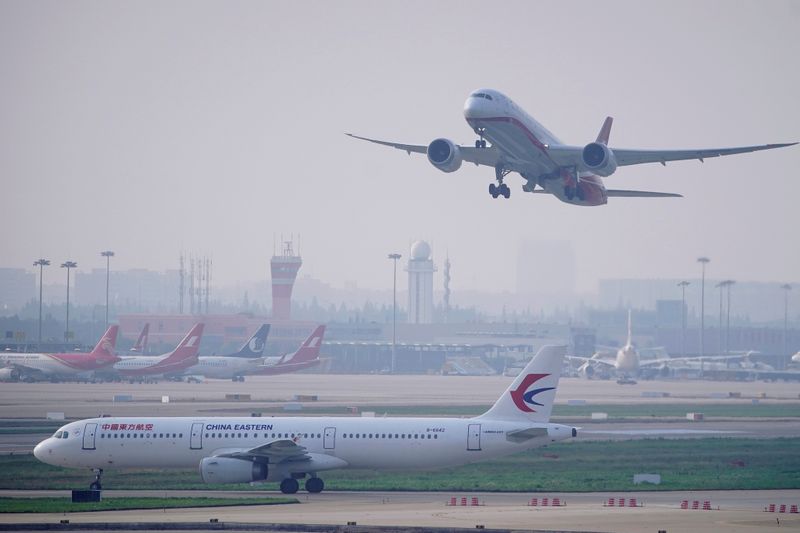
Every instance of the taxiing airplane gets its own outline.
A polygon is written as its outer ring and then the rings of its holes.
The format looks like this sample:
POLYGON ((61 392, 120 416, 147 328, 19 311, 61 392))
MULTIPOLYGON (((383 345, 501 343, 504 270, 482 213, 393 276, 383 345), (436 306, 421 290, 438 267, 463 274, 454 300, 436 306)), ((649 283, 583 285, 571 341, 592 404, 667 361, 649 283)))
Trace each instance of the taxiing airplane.
POLYGON ((464 106, 464 115, 468 124, 479 137, 474 146, 461 146, 446 138, 437 138, 428 145, 414 145, 383 141, 347 134, 352 137, 414 153, 426 154, 430 163, 443 172, 454 172, 465 162, 494 167, 496 183, 489 185, 489 192, 493 198, 510 196, 510 190, 504 179, 510 172, 516 172, 524 178, 523 192, 552 194, 562 201, 573 205, 588 206, 605 205, 610 197, 680 197, 680 194, 643 191, 605 189, 602 178, 613 174, 618 167, 632 165, 696 159, 702 162, 707 158, 785 147, 798 143, 773 144, 728 148, 673 150, 649 150, 610 148, 609 140, 613 117, 607 117, 595 141, 582 146, 571 146, 565 144, 505 95, 493 89, 480 89, 469 95, 464 106))
POLYGON ((270 329, 270 324, 262 324, 250 339, 236 353, 220 356, 198 356, 198 363, 185 371, 185 375, 201 375, 206 378, 225 379, 232 379, 236 381, 244 381, 244 375, 256 373, 263 363, 262 355, 270 329))
POLYGON ((273 375, 289 373, 313 367, 320 363, 319 355, 325 331, 325 326, 320 324, 295 352, 278 357, 268 357, 264 358, 263 364, 256 369, 254 373, 260 375, 273 375))
POLYGON ((13 377, 24 379, 53 379, 75 377, 89 377, 93 372, 110 366, 121 359, 114 352, 119 326, 111 325, 90 353, 32 353, 0 352, 0 364, 4 365, 3 375, 8 375, 9 379, 13 377))
POLYGON ((199 468, 203 481, 210 483, 279 482, 282 493, 295 493, 299 488, 298 479, 306 478, 305 489, 312 493, 321 492, 325 486, 318 472, 344 468, 407 470, 451 467, 507 455, 577 436, 577 428, 549 423, 566 346, 544 346, 488 411, 474 418, 275 417, 261 420, 248 417, 171 417, 95 418, 68 423, 33 449, 36 458, 51 465, 94 469, 97 477, 89 488, 101 490, 101 475, 104 468, 199 468))
POLYGON ((148 379, 179 374, 198 362, 197 354, 203 331, 204 324, 200 323, 195 325, 173 351, 159 356, 133 356, 123 357, 112 366, 113 371, 123 378, 144 378, 148 379))

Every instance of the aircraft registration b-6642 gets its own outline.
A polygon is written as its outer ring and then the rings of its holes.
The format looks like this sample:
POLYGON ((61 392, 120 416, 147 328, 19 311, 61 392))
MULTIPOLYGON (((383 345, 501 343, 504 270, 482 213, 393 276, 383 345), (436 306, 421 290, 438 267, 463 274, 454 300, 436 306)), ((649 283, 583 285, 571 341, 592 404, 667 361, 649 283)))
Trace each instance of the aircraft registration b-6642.
POLYGON ((414 153, 426 154, 430 163, 443 172, 455 172, 465 162, 494 167, 496 183, 490 183, 489 192, 493 198, 510 196, 510 190, 504 179, 511 171, 520 174, 526 181, 522 188, 523 192, 552 194, 562 201, 573 205, 590 206, 605 205, 610 197, 681 197, 681 194, 644 191, 606 189, 602 179, 614 173, 618 167, 632 165, 694 159, 702 161, 707 158, 759 151, 790 146, 798 143, 773 144, 728 148, 673 150, 649 150, 612 148, 608 145, 613 118, 607 117, 595 141, 582 146, 566 145, 510 99, 498 91, 489 89, 480 89, 470 94, 465 103, 464 115, 468 124, 479 137, 474 146, 461 146, 446 138, 436 138, 428 146, 396 143, 367 138, 348 133, 352 137, 414 153))
POLYGON ((298 480, 306 478, 305 489, 313 494, 325 488, 319 472, 344 468, 362 468, 380 470, 432 469, 461 465, 511 454, 577 436, 577 428, 549 422, 566 348, 562 346, 544 346, 485 414, 471 418, 384 417, 380 418, 344 417, 274 417, 266 419, 239 417, 175 417, 97 418, 71 422, 35 447, 34 454, 40 461, 57 466, 95 469, 96 477, 90 489, 101 490, 101 475, 104 468, 198 468, 203 480, 212 483, 279 482, 282 493, 295 493, 299 488, 298 480))

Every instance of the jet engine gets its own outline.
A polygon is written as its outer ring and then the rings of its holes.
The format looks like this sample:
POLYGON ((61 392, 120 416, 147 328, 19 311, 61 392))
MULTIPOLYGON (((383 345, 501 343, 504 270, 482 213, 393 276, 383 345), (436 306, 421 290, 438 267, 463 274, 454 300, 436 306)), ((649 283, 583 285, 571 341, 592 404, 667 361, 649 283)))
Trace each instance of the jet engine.
POLYGON ((243 483, 266 480, 268 473, 268 465, 266 464, 240 459, 220 457, 208 457, 201 460, 199 468, 202 479, 206 483, 243 483))
POLYGON ((438 138, 431 142, 427 149, 427 156, 430 163, 440 170, 448 173, 453 172, 459 169, 463 160, 458 146, 448 139, 442 138, 438 138))
POLYGON ((0 381, 15 381, 19 379, 20 375, 16 369, 12 368, 0 368, 0 381))
POLYGON ((604 177, 608 176, 614 173, 617 168, 617 163, 613 151, 604 144, 595 142, 586 145, 582 151, 582 160, 584 165, 589 169, 598 175, 604 177))

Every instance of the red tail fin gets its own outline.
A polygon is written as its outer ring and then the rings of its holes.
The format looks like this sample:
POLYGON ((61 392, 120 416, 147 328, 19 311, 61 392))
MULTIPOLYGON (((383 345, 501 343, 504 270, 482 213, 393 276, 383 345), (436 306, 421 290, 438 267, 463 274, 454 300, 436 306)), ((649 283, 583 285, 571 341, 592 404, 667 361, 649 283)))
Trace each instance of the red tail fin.
POLYGON ((114 352, 119 328, 119 325, 111 325, 101 338, 90 354, 95 358, 117 358, 114 352))
POLYGON ((296 352, 287 355, 277 364, 293 364, 302 363, 318 359, 326 327, 322 325, 317 327, 311 335, 307 338, 296 352))
POLYGON ((199 323, 194 325, 191 329, 175 349, 165 360, 165 361, 169 360, 170 362, 183 360, 196 357, 199 347, 204 327, 204 323, 199 323))
POLYGON ((613 121, 613 117, 608 116, 605 120, 596 140, 596 142, 606 145, 608 144, 611 129, 613 121))

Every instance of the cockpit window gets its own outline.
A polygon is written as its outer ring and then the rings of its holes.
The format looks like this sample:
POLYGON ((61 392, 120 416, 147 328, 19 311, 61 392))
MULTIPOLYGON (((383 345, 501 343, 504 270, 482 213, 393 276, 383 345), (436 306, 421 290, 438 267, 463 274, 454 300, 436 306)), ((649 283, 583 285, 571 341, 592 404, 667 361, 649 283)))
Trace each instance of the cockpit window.
POLYGON ((63 438, 65 439, 69 437, 69 433, 68 431, 64 431, 62 439, 63 438))
POLYGON ((491 95, 484 93, 473 93, 472 95, 473 97, 482 98, 489 100, 493 100, 491 96, 491 95))
POLYGON ((63 432, 64 431, 58 430, 53 436, 53 438, 60 439, 62 438, 63 432))

